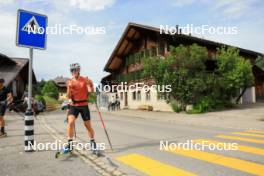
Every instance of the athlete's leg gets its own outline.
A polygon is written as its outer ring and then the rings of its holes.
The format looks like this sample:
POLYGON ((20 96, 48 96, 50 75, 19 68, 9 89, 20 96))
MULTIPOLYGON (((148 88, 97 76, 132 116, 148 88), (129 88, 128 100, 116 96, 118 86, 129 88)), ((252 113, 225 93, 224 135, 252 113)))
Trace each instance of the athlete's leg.
POLYGON ((88 136, 92 139, 94 139, 94 131, 91 125, 91 121, 90 120, 86 120, 85 122, 84 120, 84 124, 87 130, 88 134, 88 136))
POLYGON ((84 124, 85 128, 86 127, 88 134, 88 135, 92 140, 94 137, 94 131, 91 125, 90 117, 90 113, 89 108, 88 106, 82 106, 81 108, 80 106, 80 111, 84 124))
POLYGON ((78 108, 72 106, 71 105, 67 115, 67 128, 68 144, 68 149, 69 147, 71 151, 72 150, 73 138, 74 131, 75 129, 74 130, 75 124, 74 126, 75 122, 76 118, 77 118, 79 113, 78 108))
POLYGON ((5 124, 4 115, 6 110, 6 106, 2 105, 0 105, 0 133, 1 135, 5 135, 5 124))
POLYGON ((83 106, 82 108, 81 106, 81 110, 80 112, 82 116, 84 124, 85 128, 86 127, 89 138, 90 136, 90 141, 93 152, 96 152, 97 150, 97 146, 94 139, 94 131, 91 124, 90 115, 89 107, 87 106, 83 106))
POLYGON ((91 125, 91 120, 88 120, 84 121, 84 124, 87 130, 88 134, 88 135, 90 138, 90 140, 91 148, 94 154, 96 154, 97 148, 96 141, 95 143, 94 136, 94 131, 91 125))
POLYGON ((70 114, 69 113, 68 117, 67 121, 68 119, 67 131, 67 135, 69 139, 72 139, 73 138, 74 130, 75 130, 74 127, 76 117, 74 115, 70 114))
POLYGON ((5 128, 4 130, 5 124, 4 116, 0 116, 0 125, 1 131, 0 131, 3 135, 5 132, 5 128))

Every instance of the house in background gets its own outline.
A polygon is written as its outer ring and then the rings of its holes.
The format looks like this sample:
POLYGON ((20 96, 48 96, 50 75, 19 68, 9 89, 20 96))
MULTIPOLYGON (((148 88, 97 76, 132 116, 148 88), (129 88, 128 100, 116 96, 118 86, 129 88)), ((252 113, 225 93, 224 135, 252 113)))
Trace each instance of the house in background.
MULTIPOLYGON (((26 90, 26 87, 28 83, 28 76, 29 60, 25 58, 11 58, 7 56, 0 53, 0 78, 6 79, 4 85, 11 88, 14 98, 19 99, 21 98, 26 90)), ((33 70, 33 84, 36 84, 36 78, 33 70)))
MULTIPOLYGON (((223 46, 230 46, 224 44, 180 33, 170 34, 160 33, 160 29, 154 27, 132 23, 129 23, 113 51, 103 70, 110 73, 100 81, 104 85, 117 85, 124 81, 129 85, 137 83, 141 83, 150 85, 155 84, 153 80, 143 77, 143 61, 145 57, 152 56, 166 56, 169 52, 169 46, 177 46, 181 44, 185 45, 189 45, 196 43, 207 48, 210 56, 214 57, 216 53, 216 48, 223 46)), ((136 109, 142 105, 147 105, 152 106, 154 110, 167 111, 172 111, 171 107, 166 103, 163 97, 159 96, 156 90, 146 92, 144 91, 129 91, 127 92, 115 90, 119 97, 121 102, 121 108, 127 108, 136 109)), ((239 48, 240 51, 240 55, 250 60, 253 66, 253 71, 255 79, 255 85, 247 89, 240 103, 252 103, 264 99, 264 71, 255 66, 255 59, 263 54, 245 49, 239 48)), ((214 64, 212 60, 205 64, 207 64, 209 68, 214 64)))
POLYGON ((67 81, 70 79, 62 76, 59 76, 54 79, 53 80, 57 87, 58 87, 59 93, 59 100, 65 100, 67 99, 66 95, 67 89, 67 81))

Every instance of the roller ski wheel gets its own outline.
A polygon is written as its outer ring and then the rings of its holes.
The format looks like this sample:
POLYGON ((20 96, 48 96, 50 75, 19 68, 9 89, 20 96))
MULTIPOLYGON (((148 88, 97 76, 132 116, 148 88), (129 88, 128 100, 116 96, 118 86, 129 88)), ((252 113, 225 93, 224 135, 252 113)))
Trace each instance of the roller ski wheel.
POLYGON ((94 155, 98 157, 102 156, 102 152, 101 154, 100 150, 92 150, 92 155, 94 155))
POLYGON ((55 157, 56 159, 60 157, 72 154, 72 151, 68 149, 64 149, 61 151, 56 152, 55 157))
POLYGON ((0 133, 0 138, 4 138, 7 137, 7 133, 0 133))

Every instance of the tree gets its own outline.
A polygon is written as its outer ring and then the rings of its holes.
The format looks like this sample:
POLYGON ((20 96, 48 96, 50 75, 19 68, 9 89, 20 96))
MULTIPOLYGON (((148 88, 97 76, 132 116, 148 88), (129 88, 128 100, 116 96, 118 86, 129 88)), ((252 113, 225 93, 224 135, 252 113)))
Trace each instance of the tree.
POLYGON ((144 64, 144 75, 150 77, 155 81, 157 85, 171 85, 172 90, 167 97, 171 97, 173 99, 167 99, 169 102, 176 99, 184 110, 187 104, 193 104, 198 106, 196 107, 201 107, 201 111, 213 109, 223 102, 231 102, 231 98, 236 97, 241 87, 244 90, 253 84, 254 78, 252 71, 252 66, 249 61, 240 56, 238 49, 230 47, 222 47, 217 49, 216 58, 209 58, 207 48, 194 44, 188 46, 179 45, 178 47, 170 47, 170 54, 164 58, 154 57, 146 58, 144 64), (208 71, 206 69, 206 61, 210 60, 215 62, 214 70, 208 71))
POLYGON ((56 99, 58 99, 59 95, 59 91, 57 87, 54 82, 50 80, 51 81, 47 81, 42 89, 42 91, 41 91, 44 96, 46 96, 56 99))
POLYGON ((42 90, 46 82, 43 78, 41 81, 37 82, 37 84, 33 85, 33 95, 42 95, 42 90))
POLYGON ((252 70, 252 66, 250 62, 239 55, 239 50, 235 48, 231 47, 223 47, 218 49, 217 50, 216 60, 217 62, 217 67, 218 67, 216 71, 218 76, 219 82, 219 86, 222 91, 222 94, 223 98, 229 99, 237 96, 238 91, 241 87, 242 88, 242 92, 238 97, 236 100, 237 103, 247 88, 253 85, 254 81, 254 76, 252 70))
POLYGON ((172 92, 170 92, 170 97, 177 100, 181 104, 183 109, 184 109, 187 104, 193 104, 203 93, 206 89, 205 78, 206 71, 206 67, 204 63, 207 58, 207 49, 196 44, 194 44, 188 47, 181 45, 177 47, 170 47, 170 55, 164 59, 157 58, 152 58, 146 59, 144 66, 144 70, 146 75, 150 75, 155 81, 157 85, 171 85, 172 89, 172 92))

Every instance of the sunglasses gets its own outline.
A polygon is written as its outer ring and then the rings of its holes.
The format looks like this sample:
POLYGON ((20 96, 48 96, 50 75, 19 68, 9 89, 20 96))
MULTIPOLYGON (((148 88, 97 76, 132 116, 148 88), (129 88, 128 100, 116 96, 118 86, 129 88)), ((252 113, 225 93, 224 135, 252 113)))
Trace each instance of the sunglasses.
POLYGON ((80 70, 78 69, 70 69, 71 73, 78 72, 80 70))

